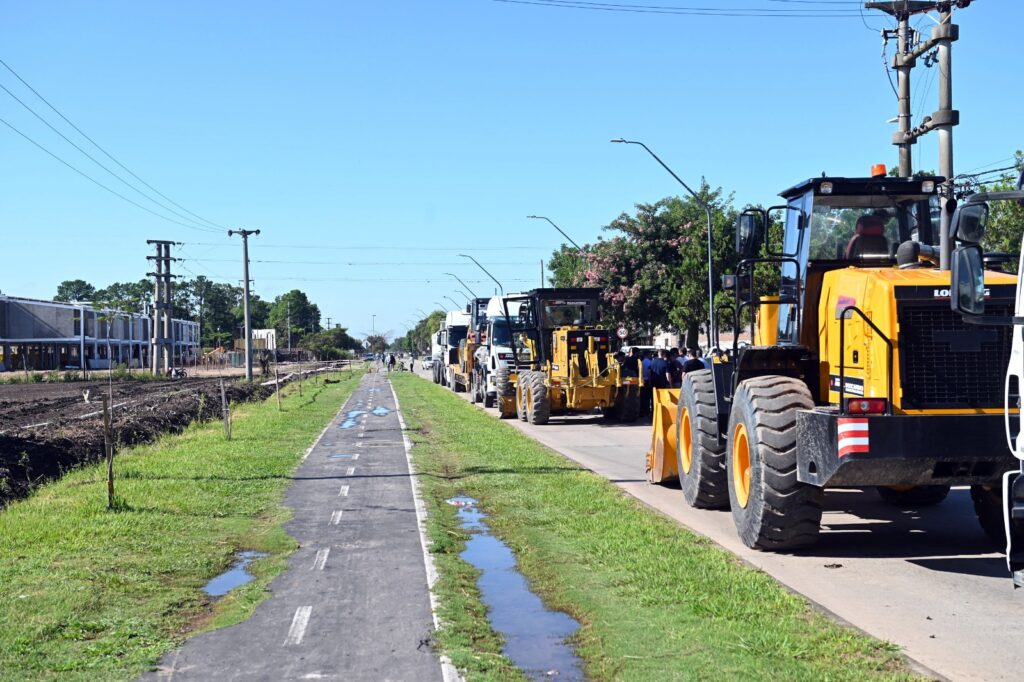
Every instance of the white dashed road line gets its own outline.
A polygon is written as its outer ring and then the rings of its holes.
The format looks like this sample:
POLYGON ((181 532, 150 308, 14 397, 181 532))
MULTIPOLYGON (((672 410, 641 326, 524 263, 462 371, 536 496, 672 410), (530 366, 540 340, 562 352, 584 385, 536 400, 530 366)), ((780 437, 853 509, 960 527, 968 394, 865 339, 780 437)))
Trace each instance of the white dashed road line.
POLYGON ((342 485, 339 491, 338 495, 340 496, 347 497, 349 493, 350 486, 348 485, 342 485))
POLYGON ((343 514, 343 510, 335 510, 332 514, 330 522, 331 525, 337 525, 339 524, 343 514))
POLYGON ((323 548, 318 551, 311 570, 323 570, 330 552, 330 548, 323 548))
POLYGON ((355 472, 355 467, 349 467, 346 472, 346 476, 353 476, 355 472))
POLYGON ((294 616, 287 636, 283 646, 296 645, 300 644, 304 636, 311 614, 312 606, 302 606, 297 608, 294 616))

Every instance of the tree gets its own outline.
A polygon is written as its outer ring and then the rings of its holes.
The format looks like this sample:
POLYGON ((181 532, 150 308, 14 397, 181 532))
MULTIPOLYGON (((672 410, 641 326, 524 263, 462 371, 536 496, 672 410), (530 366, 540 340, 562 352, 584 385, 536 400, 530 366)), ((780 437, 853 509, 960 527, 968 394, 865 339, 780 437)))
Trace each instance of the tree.
POLYGON ((152 301, 154 290, 154 283, 149 280, 144 279, 134 282, 116 282, 94 292, 94 298, 103 301, 112 308, 123 311, 140 313, 144 312, 146 302, 152 301))
POLYGON ((304 336, 300 342, 301 346, 317 355, 321 359, 333 359, 345 357, 352 351, 362 349, 362 343, 348 334, 347 329, 340 326, 304 336))
POLYGON ((299 331, 316 332, 320 330, 320 309, 310 301, 306 294, 300 290, 294 289, 274 299, 266 318, 266 324, 276 329, 283 342, 279 342, 279 346, 286 347, 289 333, 294 334, 299 331))
POLYGON ((59 284, 54 299, 56 301, 70 302, 77 301, 90 301, 94 299, 96 295, 96 288, 92 285, 80 279, 66 280, 59 284))
MULTIPOLYGON (((1012 261, 1005 266, 1015 272, 1018 265, 1022 238, 1024 234, 1024 207, 1015 202, 1005 201, 998 201, 990 203, 990 213, 988 226, 982 246, 985 251, 1004 252, 1013 255, 1012 261)), ((1017 174, 1009 174, 1001 177, 999 181, 981 188, 984 191, 1007 191, 1016 190, 1017 174)), ((1024 152, 1018 150, 1015 155, 1018 174, 1024 166, 1024 152)))
POLYGON ((552 273, 549 279, 551 286, 559 288, 581 286, 584 279, 584 274, 588 268, 588 259, 589 253, 593 248, 589 245, 584 245, 582 251, 563 243, 559 249, 549 258, 547 268, 552 273))
MULTIPOLYGON (((575 273, 571 257, 564 246, 553 255, 553 283, 558 286, 594 286, 602 289, 602 317, 609 326, 625 326, 633 338, 651 337, 656 329, 673 327, 685 331, 687 347, 697 346, 699 329, 709 320, 707 284, 706 215, 701 203, 692 198, 668 197, 652 204, 637 204, 634 216, 624 213, 604 228, 615 236, 585 247, 587 263, 583 273, 575 273)), ((698 196, 712 206, 713 252, 715 285, 716 290, 725 264, 732 256, 733 226, 737 213, 720 188, 713 190, 703 181, 698 196)), ((715 298, 716 312, 731 307, 731 292, 717 291, 715 298)), ((729 328, 732 319, 723 315, 718 327, 729 328)))
POLYGON ((365 344, 369 351, 379 353, 386 351, 390 344, 387 333, 379 333, 366 336, 365 344))

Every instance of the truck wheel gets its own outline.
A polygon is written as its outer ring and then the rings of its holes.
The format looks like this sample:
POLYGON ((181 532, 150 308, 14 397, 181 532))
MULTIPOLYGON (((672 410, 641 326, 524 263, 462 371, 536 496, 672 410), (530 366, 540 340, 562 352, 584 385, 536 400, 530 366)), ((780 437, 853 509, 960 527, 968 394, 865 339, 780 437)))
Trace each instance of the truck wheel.
POLYGON ((504 396, 508 397, 514 395, 515 388, 513 386, 510 379, 510 371, 508 366, 497 367, 495 374, 495 378, 496 392, 498 396, 504 396))
POLYGON ((731 510, 740 539, 748 547, 764 550, 787 550, 811 546, 817 541, 821 524, 823 492, 821 488, 797 481, 797 410, 812 408, 814 403, 806 384, 786 376, 768 375, 741 381, 734 397, 727 444, 727 477, 731 510))
POLYGON ((543 372, 530 372, 528 381, 524 387, 524 392, 527 396, 527 415, 529 424, 542 425, 547 424, 550 416, 550 400, 544 374, 543 372))
POLYGON ((726 467, 725 444, 720 441, 717 410, 712 372, 708 370, 687 372, 681 389, 676 418, 676 455, 681 487, 687 504, 695 508, 722 509, 729 505, 729 491, 726 467))
POLYGON ((456 377, 454 370, 449 370, 449 384, 454 392, 457 393, 465 392, 466 388, 465 384, 459 381, 456 377))
POLYGON ((1007 544, 1003 514, 1002 489, 1000 485, 994 486, 972 485, 970 490, 974 509, 982 529, 998 551, 1005 551, 1007 544))
POLYGON ((880 498, 888 504, 901 507, 916 507, 933 506, 942 502, 948 495, 951 486, 945 485, 923 485, 906 487, 902 486, 878 486, 876 490, 880 498))
POLYGON ((530 371, 519 373, 515 390, 516 392, 516 407, 517 415, 520 420, 525 422, 528 420, 527 409, 526 386, 529 380, 530 371))
POLYGON ((475 404, 480 402, 479 381, 478 373, 474 370, 469 377, 469 385, 468 390, 471 403, 475 404))
POLYGON ((434 383, 440 385, 441 383, 439 367, 436 361, 432 366, 432 377, 434 383))
POLYGON ((482 376, 480 390, 483 404, 487 408, 491 408, 495 407, 497 400, 496 395, 489 392, 487 386, 486 377, 482 376))

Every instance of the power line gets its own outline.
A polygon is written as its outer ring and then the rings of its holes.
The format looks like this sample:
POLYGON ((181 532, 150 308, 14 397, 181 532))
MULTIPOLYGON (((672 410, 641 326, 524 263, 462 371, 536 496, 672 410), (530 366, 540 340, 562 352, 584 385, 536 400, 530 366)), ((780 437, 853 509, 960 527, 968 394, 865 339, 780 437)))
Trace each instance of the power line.
POLYGON ((114 157, 77 126, 36 90, 10 66, 0 58, 0 63, 37 97, 78 133, 106 156, 130 175, 151 190, 175 206, 203 222, 216 228, 227 229, 226 227, 202 217, 177 203, 151 185, 114 157))
POLYGON ((134 201, 90 176, 43 146, 5 120, 0 118, 1 123, 42 151, 81 176, 112 194, 133 205, 161 219, 193 230, 208 231, 195 226, 181 222, 160 214, 134 201))
MULTIPOLYGON (((381 245, 377 246, 357 245, 350 246, 311 244, 261 244, 252 248, 295 249, 337 250, 368 250, 391 251, 418 251, 464 252, 468 249, 464 246, 456 247, 434 247, 381 245)), ((470 252, 519 250, 536 251, 550 251, 550 248, 518 245, 508 246, 478 247, 471 248, 470 252)), ((185 242, 189 245, 219 247, 230 246, 223 243, 195 242, 185 242)))
MULTIPOLYGON (((465 261, 455 262, 427 262, 405 261, 382 262, 358 261, 347 262, 341 261, 306 261, 284 260, 269 260, 251 259, 252 263, 272 264, 350 266, 408 266, 445 267, 461 265, 465 265, 465 261)), ((499 262, 487 263, 492 266, 524 266, 535 265, 535 260, 525 262, 499 262)), ((190 261, 199 263, 208 262, 236 262, 230 259, 215 259, 189 258, 190 261)))
POLYGON ((511 4, 595 11, 692 16, 802 18, 835 18, 857 17, 858 13, 852 9, 809 9, 805 8, 789 10, 762 8, 708 8, 698 7, 627 5, 623 4, 584 2, 580 0, 492 0, 490 1, 511 4))
POLYGON ((0 88, 16 101, 52 131, 85 156, 113 177, 148 200, 175 215, 194 224, 200 229, 213 233, 220 231, 203 225, 183 214, 155 200, 150 196, 130 183, 103 164, 56 128, 1 83, 0 88))

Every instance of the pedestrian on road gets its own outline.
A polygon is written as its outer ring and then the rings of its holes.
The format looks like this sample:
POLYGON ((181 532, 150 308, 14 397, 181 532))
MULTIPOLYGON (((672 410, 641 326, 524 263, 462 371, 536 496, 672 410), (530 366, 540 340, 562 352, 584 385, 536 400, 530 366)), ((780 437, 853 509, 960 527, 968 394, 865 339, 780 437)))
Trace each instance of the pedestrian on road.
POLYGON ((677 348, 673 348, 669 350, 669 355, 668 359, 669 363, 669 372, 671 376, 671 388, 677 388, 681 387, 683 373, 682 366, 679 361, 680 356, 677 348))
POLYGON ((640 362, 642 379, 641 400, 642 409, 648 414, 653 414, 653 397, 650 370, 651 358, 648 352, 642 353, 640 362))
POLYGON ((389 353, 387 363, 389 373, 393 371, 396 363, 396 361, 394 353, 389 353))
POLYGON ((670 359, 670 354, 668 350, 663 349, 658 352, 658 356, 652 360, 649 367, 649 371, 651 378, 651 386, 655 389, 663 389, 672 387, 672 375, 670 359))

